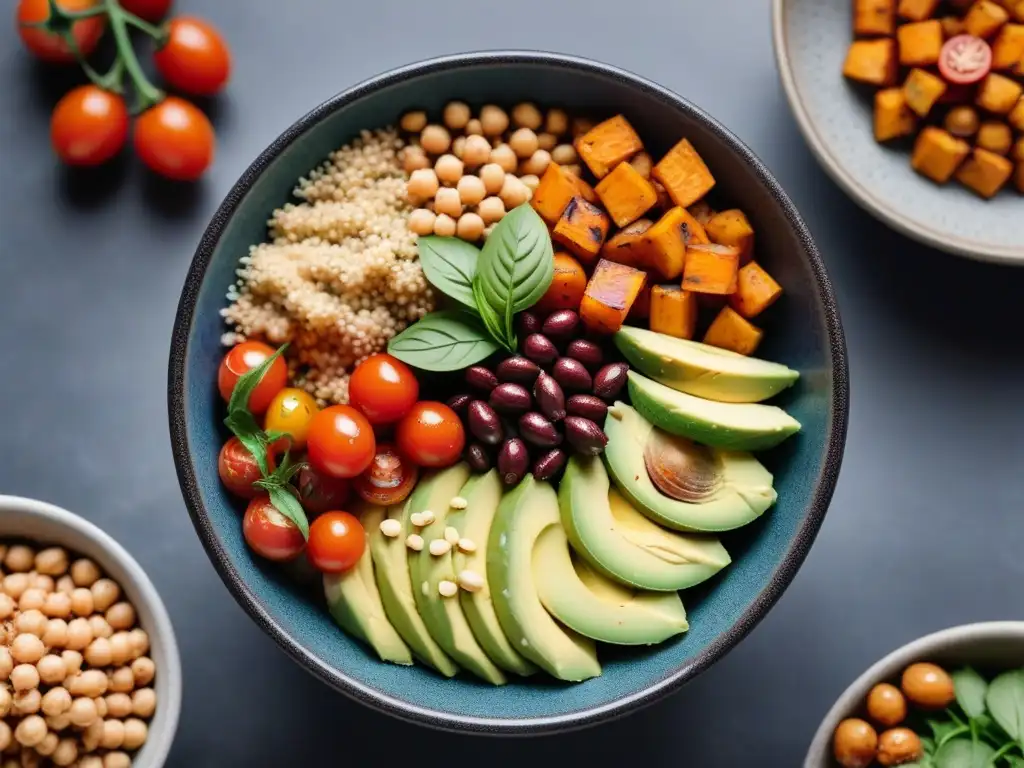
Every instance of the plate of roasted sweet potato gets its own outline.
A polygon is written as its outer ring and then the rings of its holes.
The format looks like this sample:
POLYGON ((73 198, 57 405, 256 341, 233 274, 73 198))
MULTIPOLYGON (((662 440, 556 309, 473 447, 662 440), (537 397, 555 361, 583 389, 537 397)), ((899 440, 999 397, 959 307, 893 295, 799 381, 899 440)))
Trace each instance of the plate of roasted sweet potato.
POLYGON ((773 0, 774 41, 781 80, 802 133, 827 172, 860 205, 906 235, 943 250, 983 260, 1024 265, 1024 0, 773 0))

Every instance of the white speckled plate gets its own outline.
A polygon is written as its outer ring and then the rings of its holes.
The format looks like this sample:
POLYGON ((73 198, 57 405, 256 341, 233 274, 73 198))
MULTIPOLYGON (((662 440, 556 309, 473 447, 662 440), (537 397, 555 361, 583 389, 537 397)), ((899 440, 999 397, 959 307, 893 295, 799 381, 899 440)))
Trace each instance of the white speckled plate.
POLYGON ((907 149, 883 147, 873 140, 870 101, 847 83, 840 73, 851 38, 852 0, 773 0, 773 37, 781 80, 797 120, 811 148, 828 173, 860 205, 901 232, 937 248, 976 259, 1024 266, 1024 195, 1005 190, 986 202, 954 181, 944 186, 936 185, 912 171, 907 149))

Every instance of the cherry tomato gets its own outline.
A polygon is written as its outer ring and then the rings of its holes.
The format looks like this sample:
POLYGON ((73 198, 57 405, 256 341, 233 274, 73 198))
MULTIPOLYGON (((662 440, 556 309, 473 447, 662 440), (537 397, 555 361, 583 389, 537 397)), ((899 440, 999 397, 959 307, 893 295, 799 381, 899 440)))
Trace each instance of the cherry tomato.
POLYGON ((307 437, 307 445, 310 463, 319 471, 333 477, 350 478, 359 475, 370 465, 376 452, 376 443, 372 427, 363 414, 350 406, 336 405, 322 410, 315 415, 311 423, 307 437))
POLYGON ((213 161, 216 140, 212 125, 204 113, 188 101, 170 95, 157 105, 144 112, 136 121, 134 140, 135 151, 143 162, 153 171, 171 179, 182 181, 192 181, 200 177, 213 161))
POLYGON ((92 166, 104 163, 119 152, 127 140, 129 125, 129 115, 123 98, 90 84, 76 87, 63 96, 57 104, 51 118, 51 142, 55 152, 62 161, 71 165, 92 166))
MULTIPOLYGON (((20 0, 17 10, 18 31, 24 45, 39 59, 53 63, 71 63, 76 61, 76 57, 62 37, 37 27, 25 26, 34 23, 46 21, 49 17, 49 0, 20 0)), ((72 26, 72 35, 82 56, 88 56, 95 48, 103 34, 106 22, 106 16, 101 14, 96 16, 76 21, 72 26)), ((59 0, 58 6, 67 12, 80 12, 88 10, 99 4, 100 0, 59 0)))
POLYGON ((340 573, 348 570, 356 564, 364 552, 366 540, 365 531, 357 518, 347 512, 341 511, 329 511, 318 517, 310 526, 307 554, 312 565, 320 571, 326 573, 340 573))
POLYGON ((945 42, 941 49, 938 67, 941 75, 946 81, 955 85, 969 85, 979 82, 988 74, 992 66, 992 50, 988 43, 982 38, 967 34, 962 34, 951 38, 945 42))
POLYGON ((305 446, 310 424, 314 415, 319 411, 319 406, 310 394, 300 389, 287 387, 276 393, 267 410, 264 427, 267 432, 276 431, 285 432, 291 436, 290 448, 298 450, 305 446))
MULTIPOLYGON (((254 341, 246 341, 240 343, 227 352, 221 363, 218 373, 218 386, 221 396, 225 402, 229 401, 235 385, 241 376, 264 362, 275 350, 263 343, 254 341)), ((260 414, 266 411, 273 399, 287 384, 287 366, 282 357, 278 357, 271 365, 250 395, 248 407, 253 414, 260 414)))
POLYGON ((369 468, 352 482, 356 491, 366 502, 382 506, 396 504, 405 499, 415 486, 419 473, 417 467, 401 456, 392 444, 382 444, 377 446, 377 452, 369 468))
POLYGON ((415 404, 408 414, 399 422, 396 432, 396 442, 402 454, 421 466, 428 467, 443 467, 451 465, 459 459, 465 443, 465 433, 458 415, 448 406, 439 402, 423 401, 415 404))
POLYGON ((134 14, 145 20, 152 22, 158 22, 164 18, 170 9, 173 0, 120 0, 120 4, 124 10, 134 14))
POLYGON ((349 403, 364 413, 373 425, 389 424, 398 421, 407 413, 417 400, 419 392, 418 382, 412 370, 398 359, 388 354, 374 354, 358 365, 351 375, 349 385, 349 403))
POLYGON ((306 543, 299 528, 290 520, 273 507, 268 496, 264 494, 252 499, 247 507, 243 520, 243 535, 249 547, 260 556, 273 561, 285 561, 293 559, 301 553, 306 543))
POLYGON ((330 510, 335 510, 343 507, 348 499, 350 490, 350 480, 343 478, 335 478, 318 471, 308 464, 299 471, 297 483, 301 502, 305 510, 312 514, 321 514, 330 510))
POLYGON ((220 34, 208 23, 198 18, 182 16, 170 20, 166 26, 166 42, 155 54, 154 58, 157 69, 169 85, 183 92, 196 95, 212 95, 223 88, 230 76, 231 60, 229 49, 220 34))
MULTIPOLYGON (((218 461, 218 473, 223 484, 231 493, 242 498, 251 499, 263 493, 261 489, 254 487, 253 483, 263 477, 256 459, 237 437, 232 437, 221 449, 218 461)), ((272 455, 268 455, 268 470, 273 471, 275 463, 272 455)))

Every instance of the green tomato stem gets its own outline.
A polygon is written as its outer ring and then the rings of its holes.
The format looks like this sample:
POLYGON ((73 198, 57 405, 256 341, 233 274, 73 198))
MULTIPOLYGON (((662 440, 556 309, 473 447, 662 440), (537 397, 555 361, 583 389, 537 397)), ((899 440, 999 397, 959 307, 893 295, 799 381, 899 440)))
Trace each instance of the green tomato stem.
POLYGON ((164 30, 163 30, 132 13, 121 9, 121 13, 126 23, 135 27, 155 40, 159 45, 163 45, 167 36, 164 30))
POLYGON ((164 99, 165 94, 151 83, 143 71, 134 50, 128 31, 128 15, 121 7, 117 0, 104 0, 104 7, 108 15, 117 50, 117 54, 133 84, 136 94, 136 101, 133 111, 136 115, 154 106, 164 99))

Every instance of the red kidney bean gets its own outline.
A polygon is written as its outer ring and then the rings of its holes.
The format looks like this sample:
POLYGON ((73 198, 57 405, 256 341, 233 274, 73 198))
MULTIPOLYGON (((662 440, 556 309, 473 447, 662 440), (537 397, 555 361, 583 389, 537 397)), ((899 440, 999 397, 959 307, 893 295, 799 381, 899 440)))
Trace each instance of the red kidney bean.
POLYGON ((532 473, 535 479, 539 481, 549 480, 558 474, 563 468, 566 462, 567 457, 564 451, 556 448, 540 456, 533 464, 532 473))
POLYGON ((512 383, 505 383, 499 385, 492 390, 489 399, 489 403, 494 410, 503 415, 517 415, 528 411, 532 405, 532 399, 528 390, 520 384, 512 383))
POLYGON ((545 320, 542 326, 541 332, 555 343, 563 343, 569 341, 579 327, 580 319, 578 314, 570 309, 556 311, 549 315, 545 320))
POLYGON ((593 387, 594 394, 603 399, 610 400, 614 398, 620 393, 627 381, 628 365, 622 362, 609 364, 600 369, 594 378, 593 387))
POLYGON ((528 311, 523 311, 516 318, 517 330, 523 337, 531 334, 540 332, 542 325, 540 318, 535 313, 528 311))
POLYGON ((465 380, 469 385, 485 392, 489 392, 497 386, 499 382, 495 374, 488 369, 482 366, 472 366, 465 371, 465 380))
POLYGON ((466 448, 465 455, 465 459, 473 471, 480 473, 485 472, 490 469, 492 464, 490 456, 484 446, 478 443, 472 443, 466 448))
POLYGON ((556 360, 558 353, 554 344, 546 337, 539 333, 535 333, 526 337, 522 346, 522 351, 525 356, 539 365, 544 366, 556 360))
POLYGON ((598 425, 591 420, 576 416, 567 416, 565 420, 565 436, 570 445, 576 452, 586 455, 596 456, 602 453, 607 443, 607 437, 598 425))
POLYGON ((474 400, 468 404, 467 415, 467 425, 471 433, 480 441, 489 445, 496 445, 503 439, 503 430, 499 417, 492 407, 482 400, 474 400))
POLYGON ((559 421, 566 416, 565 398, 562 388, 554 378, 545 372, 541 372, 536 381, 533 388, 533 395, 538 407, 543 414, 553 422, 559 421))
POLYGON ((520 417, 517 426, 522 438, 534 445, 546 448, 553 447, 561 444, 563 436, 548 419, 538 412, 529 412, 520 417))
POLYGON ((608 408, 607 404, 599 398, 593 395, 581 394, 570 396, 566 402, 566 412, 572 415, 579 416, 592 421, 600 425, 604 423, 608 408))
POLYGON ((590 391, 592 384, 591 375, 579 361, 566 357, 562 357, 557 360, 552 369, 552 375, 565 391, 581 392, 590 391))
POLYGON ((597 368, 602 364, 604 357, 603 351, 599 345, 592 341, 584 339, 575 339, 568 344, 565 355, 580 362, 590 370, 597 368))
POLYGON ((504 360, 497 365, 496 372, 499 381, 518 383, 526 385, 532 384, 537 377, 541 370, 536 363, 523 356, 515 355, 504 360))
POLYGON ((467 407, 472 398, 470 395, 464 394, 458 394, 448 399, 446 403, 451 409, 461 416, 465 415, 467 407))
POLYGON ((519 482, 525 475, 529 466, 529 455, 525 444, 520 438, 513 438, 506 441, 500 449, 497 460, 497 467, 503 482, 507 485, 513 485, 519 482))

